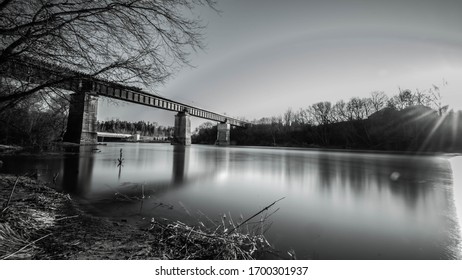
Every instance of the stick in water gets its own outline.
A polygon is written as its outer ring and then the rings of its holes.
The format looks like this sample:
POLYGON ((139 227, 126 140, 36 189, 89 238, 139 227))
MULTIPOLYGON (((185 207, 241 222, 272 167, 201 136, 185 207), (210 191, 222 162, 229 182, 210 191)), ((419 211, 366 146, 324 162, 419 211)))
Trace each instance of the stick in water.
POLYGON ((229 231, 227 235, 229 235, 234 231, 238 229, 238 228, 252 219, 261 213, 267 210, 275 204, 285 198, 286 197, 284 197, 275 201, 269 205, 267 206, 257 213, 253 215, 249 218, 239 224, 231 230, 229 231))

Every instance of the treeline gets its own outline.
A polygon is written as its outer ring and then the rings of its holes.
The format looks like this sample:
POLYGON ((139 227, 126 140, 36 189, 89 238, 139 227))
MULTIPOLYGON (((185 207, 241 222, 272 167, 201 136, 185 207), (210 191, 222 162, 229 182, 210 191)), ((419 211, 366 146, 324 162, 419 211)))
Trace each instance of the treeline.
MULTIPOLYGON (((233 128, 231 132, 232 143, 238 145, 280 146, 316 147, 359 149, 393 150, 402 151, 462 151, 462 116, 461 112, 448 111, 448 106, 443 105, 439 87, 433 86, 430 90, 421 91, 400 90, 399 94, 389 97, 383 92, 372 92, 368 98, 362 98, 354 97, 346 102, 341 100, 333 104, 329 102, 320 102, 298 110, 289 109, 281 116, 253 120, 248 128, 233 128)), ((192 139, 194 143, 206 143, 213 144, 216 139, 216 130, 210 122, 198 128, 192 139)))
MULTIPOLYGON (((17 145, 29 148, 35 150, 46 150, 52 148, 54 143, 62 141, 67 127, 69 104, 68 96, 60 90, 48 89, 39 94, 33 95, 28 98, 7 106, 0 106, 0 144, 11 145, 17 145)), ((106 132, 134 134, 138 133, 144 136, 160 138, 169 138, 173 133, 173 127, 159 125, 155 122, 129 122, 117 120, 115 120, 97 122, 97 131, 106 132)), ((9 90, 10 83, 4 79, 0 77, 0 96, 9 90)))
MULTIPOLYGON (((66 130, 68 111, 68 100, 62 96, 60 92, 50 90, 14 103, 9 103, 5 106, 0 106, 0 144, 13 145, 28 147, 39 150, 45 150, 49 148, 53 142, 61 140, 66 130)), ((8 91, 9 83, 5 82, 5 79, 0 78, 0 96, 3 96, 4 92, 8 91)))
POLYGON ((142 136, 158 137, 162 137, 169 138, 173 133, 174 128, 169 126, 162 126, 155 122, 149 122, 141 121, 135 122, 121 121, 117 119, 116 120, 102 121, 97 121, 97 131, 100 132, 121 133, 128 134, 139 134, 142 136))
MULTIPOLYGON (((209 121, 202 124, 198 127, 195 130, 191 136, 191 140, 193 144, 214 144, 217 139, 217 126, 211 122, 210 123, 209 121)), ((236 138, 233 134, 232 139, 236 138)))

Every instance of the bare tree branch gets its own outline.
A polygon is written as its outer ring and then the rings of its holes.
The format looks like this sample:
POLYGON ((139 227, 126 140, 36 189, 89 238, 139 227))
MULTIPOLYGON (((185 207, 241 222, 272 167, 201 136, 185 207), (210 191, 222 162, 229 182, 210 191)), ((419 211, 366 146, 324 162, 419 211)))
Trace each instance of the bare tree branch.
MULTIPOLYGON (((157 84, 165 82, 179 67, 190 64, 188 57, 190 52, 203 48, 203 26, 200 20, 192 15, 197 7, 204 6, 214 9, 215 2, 211 0, 102 0, 98 1, 82 0, 47 0, 13 1, 4 0, 0 4, 0 68, 4 69, 9 62, 20 57, 29 57, 85 73, 91 76, 117 82, 143 86, 151 88, 157 84)), ((6 102, 16 98, 21 99, 34 93, 31 88, 26 92, 13 96, 6 92, 0 92, 0 102, 6 102)), ((36 88, 40 90, 52 84, 45 83, 36 88)))

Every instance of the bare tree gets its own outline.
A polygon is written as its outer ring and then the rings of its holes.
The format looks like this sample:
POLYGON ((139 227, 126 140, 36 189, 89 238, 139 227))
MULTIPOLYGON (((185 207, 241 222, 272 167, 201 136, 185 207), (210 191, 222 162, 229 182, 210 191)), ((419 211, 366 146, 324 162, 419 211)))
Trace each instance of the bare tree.
POLYGON ((383 91, 373 91, 375 92, 371 92, 370 97, 372 108, 374 112, 376 112, 384 108, 386 105, 388 101, 388 98, 383 91))
MULTIPOLYGON (((202 26, 201 21, 193 15, 197 6, 206 6, 214 8, 214 0, 159 0, 155 1, 137 0, 40 0, 20 1, 2 0, 0 4, 0 68, 3 74, 14 59, 34 59, 82 72, 91 76, 128 84, 149 86, 163 82, 179 67, 188 63, 188 53, 203 47, 202 26)), ((28 96, 62 81, 58 79, 37 84, 29 84, 26 89, 0 92, 0 103, 28 96)))
POLYGON ((427 106, 431 106, 432 96, 425 91, 422 91, 418 89, 417 88, 414 94, 415 103, 418 105, 427 106))
POLYGON ((294 121, 295 119, 295 114, 291 107, 289 107, 284 114, 284 124, 286 127, 290 127, 294 121))
POLYGON ((310 119, 307 110, 303 109, 304 108, 299 108, 298 110, 294 112, 294 119, 293 123, 297 125, 298 126, 308 124, 310 124, 310 119))
POLYGON ((271 119, 271 135, 273 142, 273 146, 276 146, 277 144, 276 140, 276 136, 279 132, 280 133, 283 121, 282 122, 282 117, 274 117, 274 115, 271 119))
POLYGON ((332 122, 332 107, 330 102, 321 102, 311 105, 313 118, 317 125, 324 125, 328 124, 332 122))
MULTIPOLYGON (((430 97, 429 98, 433 108, 437 110, 438 114, 441 116, 448 111, 449 106, 443 104, 443 100, 440 89, 440 86, 434 85, 434 83, 430 89, 429 88, 429 93, 430 97)), ((443 86, 447 85, 447 81, 443 80, 443 86)))
POLYGON ((347 109, 349 117, 349 120, 359 120, 363 119, 367 116, 365 100, 362 99, 357 97, 354 97, 350 99, 350 100, 347 104, 347 109))
POLYGON ((349 119, 347 110, 347 106, 345 102, 342 100, 341 100, 337 102, 333 105, 332 112, 333 119, 335 122, 339 122, 346 121, 349 119))
POLYGON ((410 106, 417 105, 415 95, 409 89, 403 90, 399 87, 399 94, 392 97, 389 101, 389 105, 394 108, 400 110, 410 106))
POLYGON ((363 105, 364 117, 365 118, 366 118, 371 115, 374 111, 373 103, 371 98, 367 97, 361 99, 363 105))
POLYGON ((267 117, 264 117, 260 119, 255 121, 256 124, 266 125, 270 125, 272 122, 271 118, 267 117))

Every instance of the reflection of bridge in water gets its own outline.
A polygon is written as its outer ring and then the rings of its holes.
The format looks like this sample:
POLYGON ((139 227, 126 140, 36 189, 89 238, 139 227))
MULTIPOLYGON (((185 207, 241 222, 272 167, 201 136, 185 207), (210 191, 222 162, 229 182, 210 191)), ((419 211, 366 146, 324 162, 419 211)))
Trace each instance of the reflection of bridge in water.
POLYGON ((99 96, 103 96, 155 108, 176 112, 174 132, 172 144, 185 145, 191 145, 191 133, 190 116, 206 119, 218 122, 217 145, 230 145, 230 126, 245 126, 249 123, 237 119, 197 107, 182 103, 143 91, 140 89, 95 78, 88 75, 65 68, 28 58, 14 60, 10 63, 5 75, 19 80, 31 80, 49 85, 53 87, 68 90, 74 92, 71 97, 67 129, 64 140, 68 142, 79 143, 97 143, 97 112, 99 96))
MULTIPOLYGON (((118 192, 130 197, 141 196, 141 185, 145 195, 149 195, 160 194, 176 188, 202 180, 206 180, 216 178, 220 174, 219 170, 224 167, 213 163, 204 171, 194 174, 189 174, 190 158, 190 150, 181 145, 175 145, 171 153, 172 159, 171 179, 158 179, 154 176, 143 183, 137 182, 126 182, 113 186, 107 186, 103 191, 99 190, 103 197, 111 199, 114 197, 114 192, 118 192)), ((95 157, 92 146, 83 146, 79 147, 71 147, 80 151, 80 155, 69 155, 64 158, 61 173, 61 184, 65 192, 85 198, 90 198, 94 190, 99 187, 95 185, 93 180, 95 167, 95 157)), ((114 164, 114 177, 117 177, 117 169, 114 164)), ((228 151, 219 149, 224 153, 228 154, 228 151)), ((120 172, 124 172, 123 166, 120 172)), ((215 156, 221 156, 221 153, 215 156)), ((77 153, 77 150, 72 151, 77 153)))

